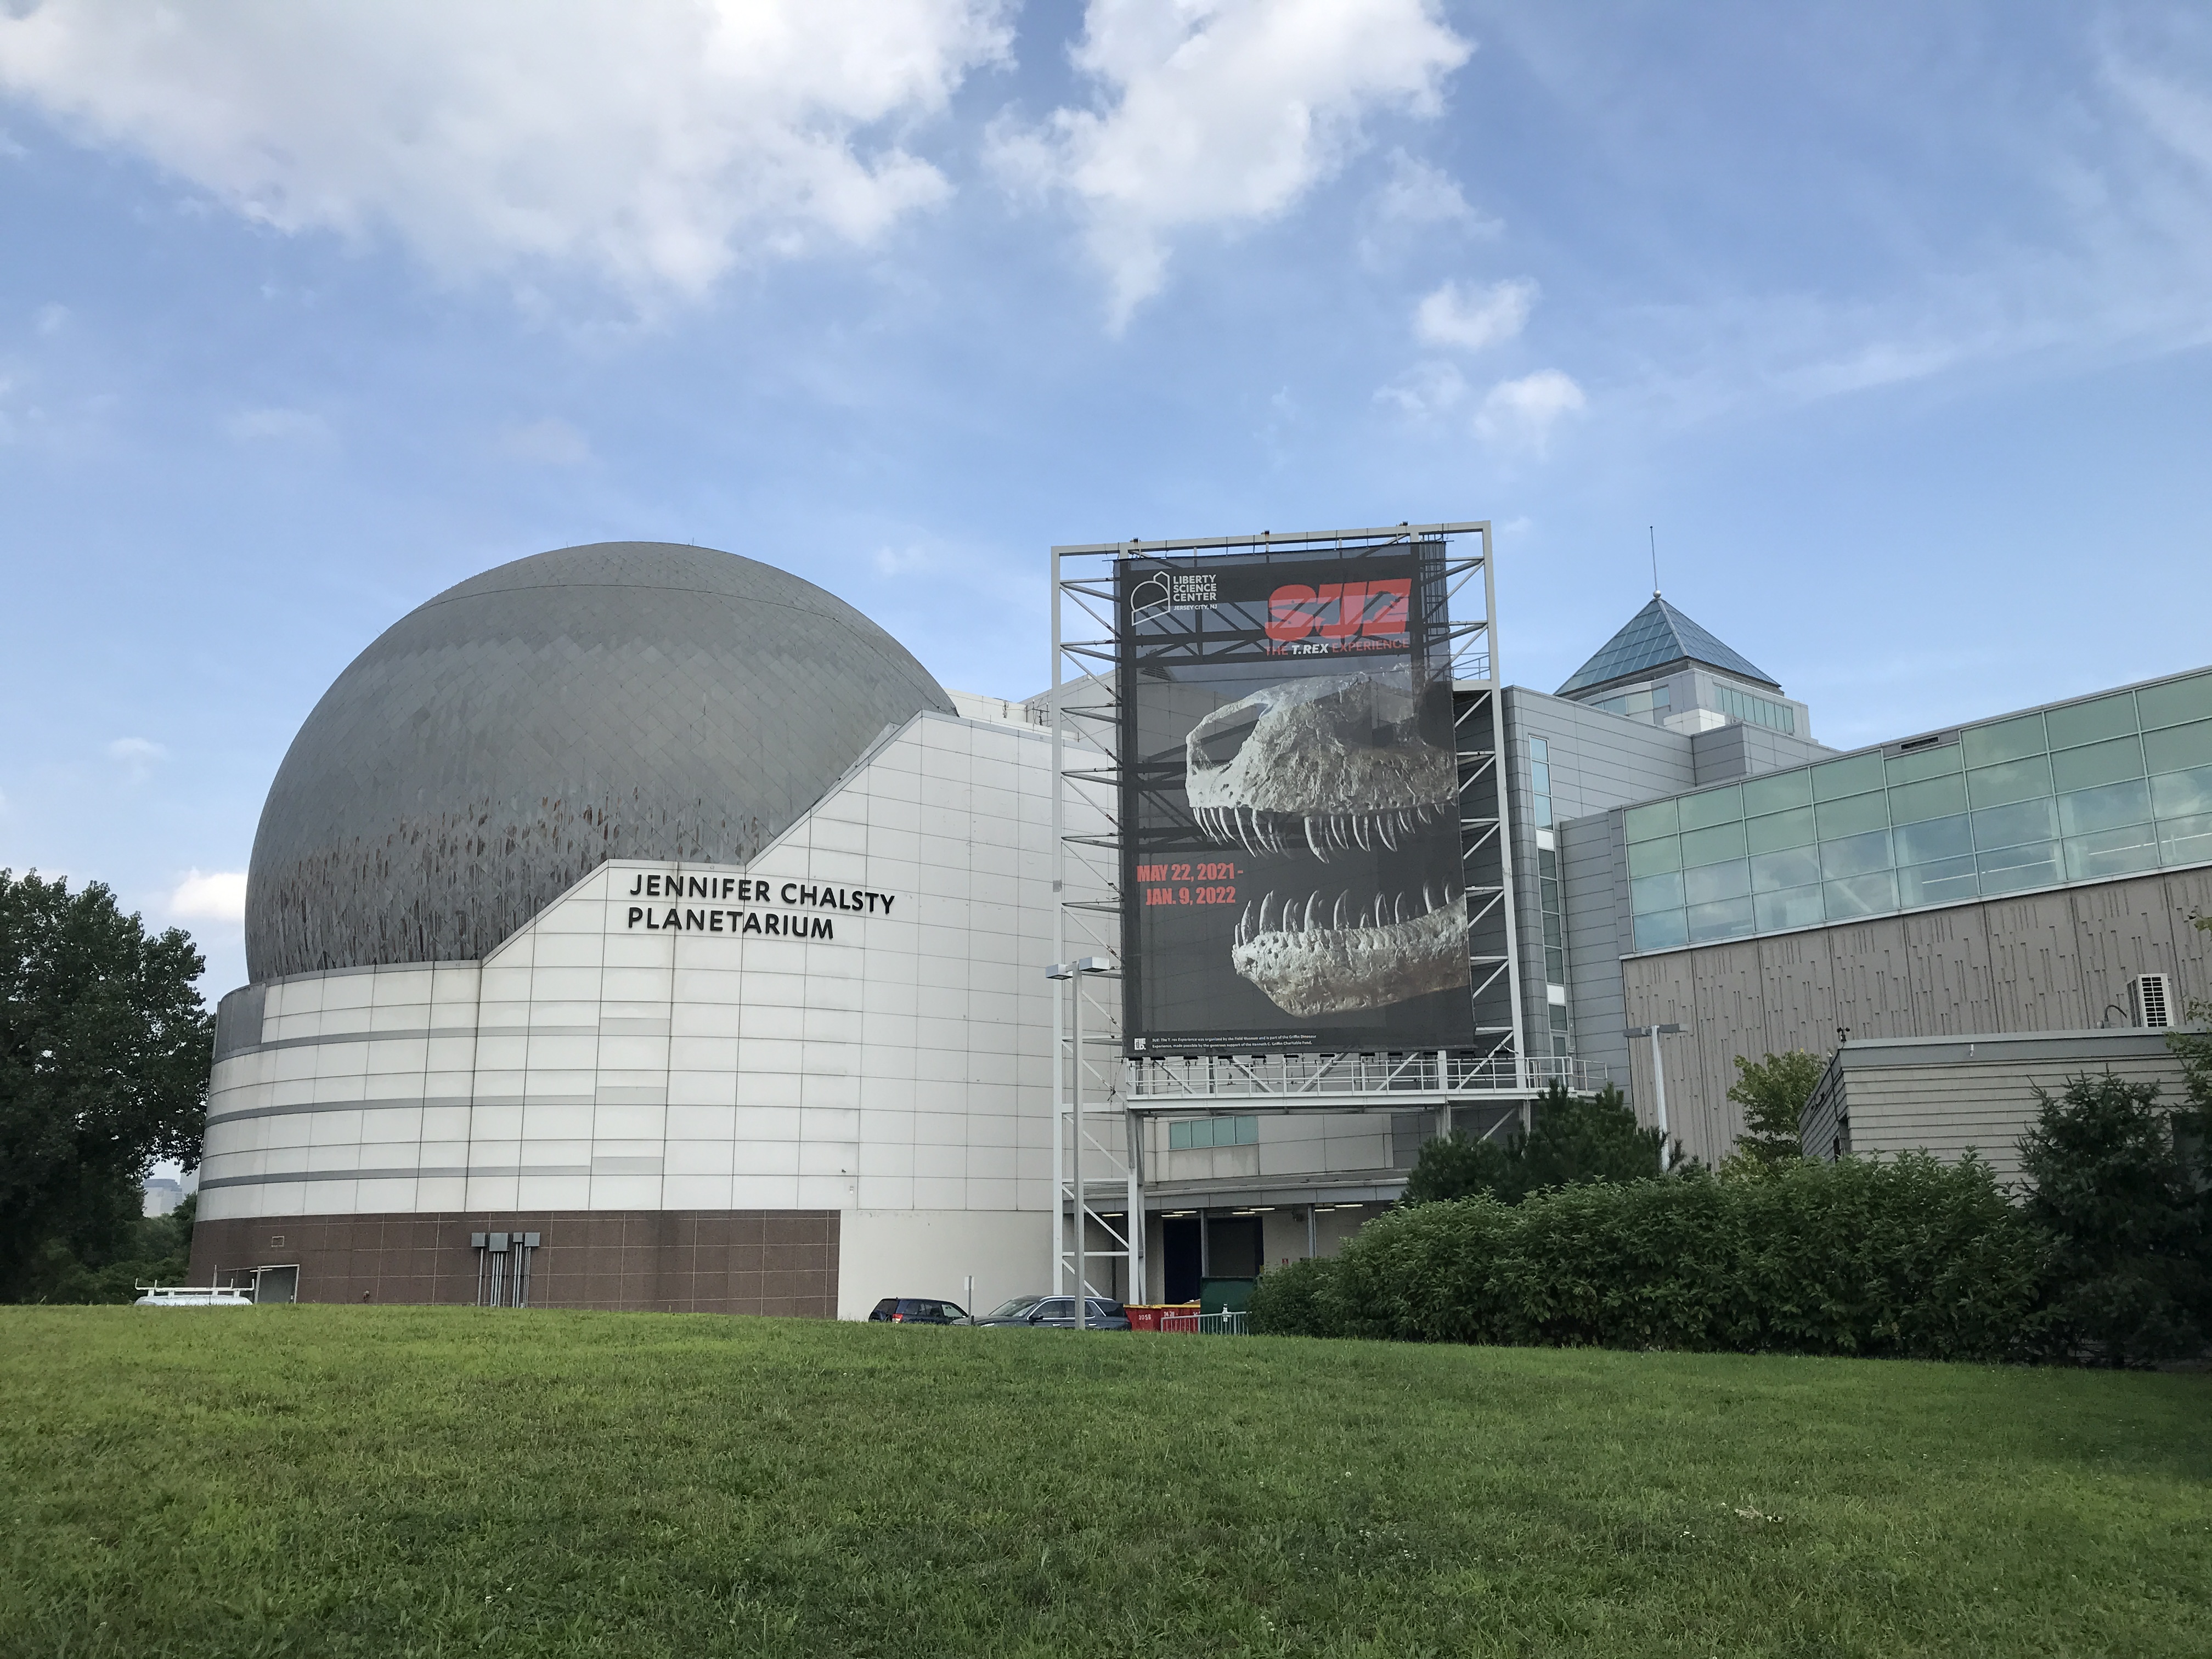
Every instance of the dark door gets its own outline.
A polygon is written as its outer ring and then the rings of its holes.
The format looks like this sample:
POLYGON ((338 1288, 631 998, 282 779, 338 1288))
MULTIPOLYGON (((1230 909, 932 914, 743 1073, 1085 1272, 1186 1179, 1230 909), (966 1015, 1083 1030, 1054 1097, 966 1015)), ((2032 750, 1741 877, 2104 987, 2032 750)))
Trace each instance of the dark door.
POLYGON ((296 1299, 299 1268, 295 1266, 264 1267, 256 1270, 253 1300, 258 1304, 293 1304, 296 1299))
POLYGON ((1199 1216, 1168 1217, 1162 1220, 1164 1286, 1165 1300, 1171 1304, 1194 1302, 1199 1298, 1202 1271, 1199 1216))
POLYGON ((1254 1278, 1260 1273, 1262 1244, 1261 1217, 1219 1217, 1209 1220, 1209 1278, 1254 1278))

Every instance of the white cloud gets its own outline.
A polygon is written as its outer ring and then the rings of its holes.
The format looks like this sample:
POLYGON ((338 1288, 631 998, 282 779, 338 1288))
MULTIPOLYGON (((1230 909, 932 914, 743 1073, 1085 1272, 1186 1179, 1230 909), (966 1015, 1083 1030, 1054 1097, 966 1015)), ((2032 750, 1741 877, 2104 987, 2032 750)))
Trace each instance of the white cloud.
POLYGON ((33 103, 89 143, 138 151, 249 217, 286 231, 395 235, 444 276, 466 278, 550 265, 585 269, 646 301, 668 293, 697 295, 739 258, 794 253, 820 240, 862 244, 949 190, 939 171, 902 146, 899 128, 942 108, 969 70, 1006 57, 1006 0, 588 0, 531 7, 413 0, 183 6, 48 0, 0 11, 0 89, 33 103))
POLYGON ((167 907, 172 916, 239 922, 243 921, 247 877, 245 872, 203 872, 194 867, 171 894, 167 907))
POLYGON ((1546 449, 1553 427, 1563 416, 1583 410, 1586 396, 1572 379, 1557 369, 1544 369, 1519 379, 1498 382, 1486 395, 1474 419, 1475 432, 1484 440, 1504 447, 1524 448, 1540 454, 1546 449))
POLYGON ((1044 128, 995 134, 994 155, 1007 175, 1036 188, 1070 192, 1089 218, 1088 246, 1109 276, 1115 326, 1164 283, 1170 234, 1188 227, 1257 222, 1285 212, 1360 144, 1366 115, 1388 107, 1429 116, 1440 111, 1443 82, 1474 50, 1443 23, 1435 0, 1089 0, 1085 35, 1073 51, 1073 64, 1101 89, 1098 107, 1055 110, 1044 128))
POLYGON ((43 337, 51 337, 59 333, 68 322, 70 315, 69 308, 58 303, 48 303, 39 307, 34 315, 34 325, 37 333, 43 337))
POLYGON ((1539 290, 1532 280, 1502 281, 1481 290, 1449 281, 1423 298, 1416 309, 1414 325, 1417 337, 1427 343, 1475 350, 1517 337, 1524 326, 1539 290))
POLYGON ((929 569, 937 562, 931 553, 917 544, 896 548, 887 544, 879 547, 872 557, 872 563, 878 574, 889 577, 897 577, 929 569))
POLYGON ((1420 362, 1376 392, 1376 401, 1392 404, 1411 416, 1427 419, 1460 407, 1468 395, 1469 386, 1460 368, 1448 361, 1437 360, 1420 362))
POLYGON ((544 465, 574 466, 586 465, 594 458, 588 439, 573 425, 556 417, 549 417, 506 432, 500 447, 512 459, 544 465))
POLYGON ((134 767, 143 767, 167 757, 167 750, 161 745, 143 738, 127 737, 116 739, 106 744, 106 753, 111 759, 134 767))
POLYGON ((1488 233, 1502 228, 1498 222, 1474 214, 1456 181, 1439 168, 1399 150, 1391 154, 1392 176, 1376 197, 1373 210, 1377 219, 1391 223, 1423 226, 1456 222, 1468 224, 1488 233))
POLYGON ((239 411, 224 420, 224 431, 233 439, 245 441, 323 441, 330 436, 329 426, 323 417, 310 411, 288 408, 267 408, 239 411))

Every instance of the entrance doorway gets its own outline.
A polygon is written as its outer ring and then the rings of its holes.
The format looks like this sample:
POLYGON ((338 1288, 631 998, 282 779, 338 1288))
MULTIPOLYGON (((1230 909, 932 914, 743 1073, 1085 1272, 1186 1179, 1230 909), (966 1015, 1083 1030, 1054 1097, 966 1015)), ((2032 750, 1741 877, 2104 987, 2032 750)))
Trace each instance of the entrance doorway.
POLYGON ((253 1270, 253 1300, 258 1304, 288 1304, 295 1303, 297 1297, 299 1268, 297 1265, 261 1267, 253 1270))

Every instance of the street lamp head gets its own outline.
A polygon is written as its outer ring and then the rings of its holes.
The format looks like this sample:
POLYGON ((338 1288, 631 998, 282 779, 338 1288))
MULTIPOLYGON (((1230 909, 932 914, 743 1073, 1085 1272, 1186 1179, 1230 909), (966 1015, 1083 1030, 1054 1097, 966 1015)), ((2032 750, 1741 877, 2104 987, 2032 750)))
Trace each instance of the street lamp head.
POLYGON ((1080 973, 1096 975, 1110 973, 1114 971, 1113 964, 1109 959, 1098 957, 1086 957, 1077 961, 1072 965, 1074 970, 1080 973))
POLYGON ((1077 969, 1073 963, 1054 963, 1046 969, 1046 978, 1054 981, 1064 981, 1073 977, 1077 969))

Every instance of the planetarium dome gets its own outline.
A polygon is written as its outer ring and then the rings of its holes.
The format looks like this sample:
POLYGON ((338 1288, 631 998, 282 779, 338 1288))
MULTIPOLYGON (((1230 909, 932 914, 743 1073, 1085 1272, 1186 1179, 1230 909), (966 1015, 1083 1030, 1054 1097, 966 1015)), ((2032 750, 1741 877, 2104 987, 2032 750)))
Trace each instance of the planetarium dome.
POLYGON ((951 700, 909 652, 853 607, 792 574, 726 552, 665 543, 608 543, 550 551, 501 566, 450 588, 395 623, 344 671, 309 715, 280 767, 258 824, 248 878, 245 937, 252 979, 371 964, 480 958, 592 869, 613 856, 744 864, 812 805, 879 735, 926 708, 952 714, 951 700))

